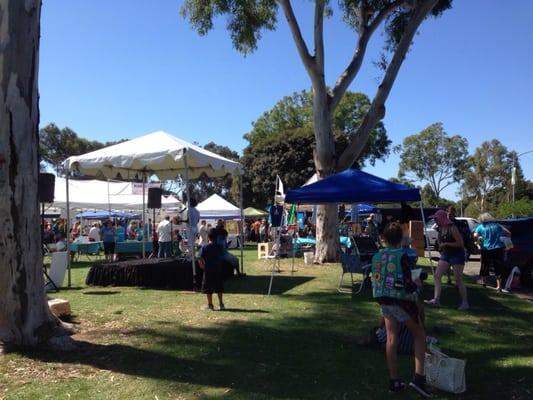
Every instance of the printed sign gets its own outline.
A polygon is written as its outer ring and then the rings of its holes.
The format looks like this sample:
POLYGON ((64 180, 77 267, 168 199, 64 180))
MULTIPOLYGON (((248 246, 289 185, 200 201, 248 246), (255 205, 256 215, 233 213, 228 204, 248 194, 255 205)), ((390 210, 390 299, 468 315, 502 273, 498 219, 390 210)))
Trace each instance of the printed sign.
MULTIPOLYGON (((131 187, 132 189, 132 194, 137 195, 142 195, 143 193, 143 185, 142 183, 134 182, 131 187)), ((147 193, 149 188, 158 188, 162 187, 160 183, 145 183, 145 193, 147 193)))

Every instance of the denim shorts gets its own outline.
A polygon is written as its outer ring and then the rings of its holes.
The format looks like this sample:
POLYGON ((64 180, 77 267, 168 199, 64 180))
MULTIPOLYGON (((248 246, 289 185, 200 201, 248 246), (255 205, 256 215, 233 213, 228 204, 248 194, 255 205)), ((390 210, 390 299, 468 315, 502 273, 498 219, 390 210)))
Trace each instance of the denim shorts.
POLYGON ((450 252, 442 252, 440 255, 440 260, 445 262, 452 266, 455 265, 464 265, 465 263, 465 253, 463 249, 462 249, 450 252))
POLYGON ((385 305, 381 304, 381 315, 385 318, 392 318, 396 320, 401 323, 403 323, 412 319, 413 319, 401 306, 395 305, 385 305))

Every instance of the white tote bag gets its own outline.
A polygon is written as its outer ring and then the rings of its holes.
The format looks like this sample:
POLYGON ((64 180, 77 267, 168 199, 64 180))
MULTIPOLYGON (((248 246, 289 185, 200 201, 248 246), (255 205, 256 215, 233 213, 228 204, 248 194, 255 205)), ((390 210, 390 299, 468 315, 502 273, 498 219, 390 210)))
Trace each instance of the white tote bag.
POLYGON ((425 362, 426 380, 428 384, 438 389, 456 394, 466 392, 465 371, 466 360, 459 359, 450 357, 440 351, 434 347, 430 347, 425 357, 425 362))

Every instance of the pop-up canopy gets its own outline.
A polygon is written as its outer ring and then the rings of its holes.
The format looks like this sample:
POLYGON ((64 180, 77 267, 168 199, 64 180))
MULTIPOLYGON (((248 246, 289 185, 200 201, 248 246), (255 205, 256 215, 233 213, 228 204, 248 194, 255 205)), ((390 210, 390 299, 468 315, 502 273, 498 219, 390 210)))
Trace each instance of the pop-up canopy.
MULTIPOLYGON (((134 184, 130 182, 109 182, 97 180, 77 180, 69 179, 69 203, 71 208, 94 209, 101 209, 142 210, 143 204, 147 204, 147 199, 146 193, 143 202, 143 195, 134 189, 134 184)), ((66 208, 67 204, 66 193, 66 183, 64 178, 56 177, 55 184, 53 207, 66 208)), ((161 201, 161 209, 181 209, 183 206, 180 201, 173 196, 162 196, 161 201)))
MULTIPOLYGON (((184 178, 187 198, 191 198, 190 194, 189 179, 194 179, 204 173, 210 177, 222 177, 229 173, 239 175, 242 194, 242 169, 240 164, 173 136, 163 131, 157 131, 135 139, 124 142, 82 155, 69 157, 62 164, 67 173, 67 178, 72 171, 85 176, 129 181, 141 178, 144 183, 149 176, 156 175, 162 180, 175 180, 179 175, 184 178)), ((189 249, 192 260, 193 277, 196 273, 195 268, 194 241, 189 239, 189 249)), ((188 238, 192 237, 192 229, 188 224, 188 238)), ((241 267, 243 258, 242 237, 241 238, 241 267)), ((142 220, 145 221, 145 208, 143 204, 142 220)), ((68 279, 70 285, 70 263, 68 279)), ((67 180, 67 200, 68 198, 68 178, 67 180)), ((69 207, 67 205, 67 225, 69 207)), ((143 242, 143 258, 144 256, 144 240, 143 242)), ((144 198, 144 184, 143 186, 143 200, 144 198)))
POLYGON ((356 169, 347 169, 343 171, 306 186, 288 191, 285 199, 285 203, 300 204, 348 203, 363 202, 367 201, 376 202, 389 202, 420 201, 420 194, 418 188, 412 188, 383 179, 356 169))
POLYGON ((76 171, 86 176, 101 177, 122 180, 131 180, 145 176, 156 175, 161 179, 175 179, 178 174, 184 174, 186 170, 189 178, 196 178, 205 172, 210 178, 224 176, 229 173, 242 173, 241 165, 237 162, 230 160, 171 135, 163 131, 157 131, 147 135, 82 155, 70 157, 64 161, 63 166, 69 171, 76 171))
POLYGON ((252 207, 247 207, 249 208, 244 209, 244 216, 248 218, 260 217, 264 217, 268 215, 269 214, 265 211, 257 209, 252 207))
POLYGON ((197 205, 196 208, 199 212, 201 218, 208 219, 237 219, 241 218, 241 210, 217 194, 214 194, 202 202, 197 205))
POLYGON ((99 210, 95 211, 86 211, 76 215, 76 219, 97 220, 107 219, 111 218, 132 219, 136 219, 141 216, 137 213, 130 213, 118 211, 110 210, 112 211, 106 210, 99 210))

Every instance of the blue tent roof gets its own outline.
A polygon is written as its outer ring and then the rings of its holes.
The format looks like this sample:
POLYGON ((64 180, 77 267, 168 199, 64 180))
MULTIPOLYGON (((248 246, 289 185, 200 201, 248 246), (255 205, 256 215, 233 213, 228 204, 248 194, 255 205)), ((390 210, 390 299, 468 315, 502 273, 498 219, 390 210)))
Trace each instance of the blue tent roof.
POLYGON ((88 219, 86 220, 95 219, 105 219, 112 218, 131 219, 138 218, 140 215, 137 213, 131 213, 116 211, 101 210, 97 211, 86 211, 76 215, 76 218, 81 219, 88 219))
POLYGON ((306 186, 297 189, 289 190, 285 198, 285 203, 300 204, 347 203, 363 202, 367 201, 376 202, 387 202, 420 201, 420 196, 419 189, 412 188, 383 179, 356 169, 346 169, 346 170, 306 186))

